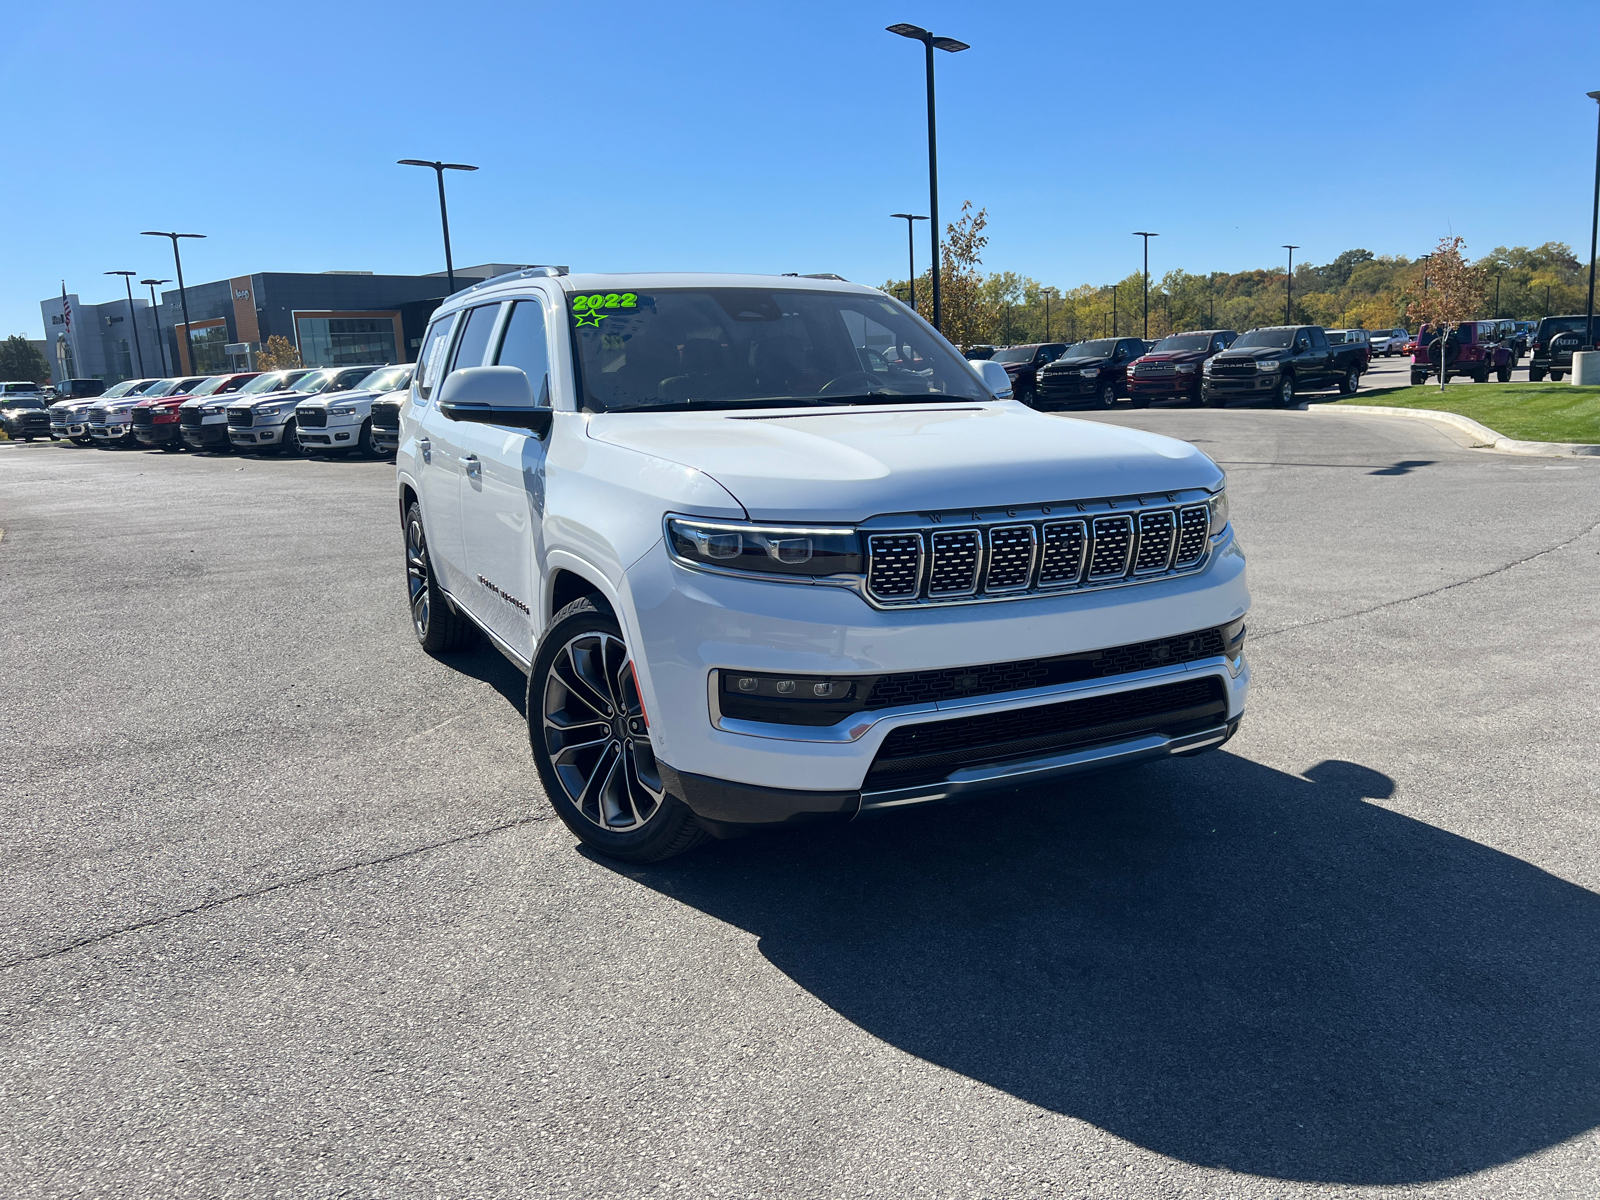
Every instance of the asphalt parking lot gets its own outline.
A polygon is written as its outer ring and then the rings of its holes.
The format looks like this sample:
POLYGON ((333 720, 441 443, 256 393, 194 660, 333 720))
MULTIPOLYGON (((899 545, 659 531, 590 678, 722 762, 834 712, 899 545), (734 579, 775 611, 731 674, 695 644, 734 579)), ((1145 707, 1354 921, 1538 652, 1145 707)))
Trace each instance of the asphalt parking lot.
POLYGON ((1251 559, 1253 697, 1241 734, 1222 751, 973 806, 930 809, 842 829, 726 843, 651 868, 621 868, 580 852, 543 803, 525 742, 520 676, 487 648, 447 663, 422 655, 407 626, 391 465, 94 451, 44 443, 0 446, 0 695, 0 1061, 0 1194, 19 1197, 929 1196, 934 1197, 1591 1197, 1600 1193, 1600 721, 1593 698, 1600 609, 1600 461, 1495 456, 1422 422, 1251 409, 1155 410, 1097 417, 1194 440, 1228 469, 1234 519, 1251 559))

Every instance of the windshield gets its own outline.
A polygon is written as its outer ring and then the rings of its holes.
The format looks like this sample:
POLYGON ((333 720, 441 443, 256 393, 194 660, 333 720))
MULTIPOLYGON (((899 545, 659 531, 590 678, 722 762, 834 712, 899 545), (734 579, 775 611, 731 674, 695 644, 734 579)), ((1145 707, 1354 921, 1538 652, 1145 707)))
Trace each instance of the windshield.
POLYGON ((1029 346, 1022 347, 1011 347, 995 351, 991 357, 991 361, 1003 363, 1030 363, 1035 355, 1035 347, 1029 346))
POLYGON ((308 372, 302 371, 279 371, 258 375, 238 390, 241 395, 266 393, 281 390, 293 383, 308 372))
POLYGON ((596 412, 751 406, 810 406, 903 400, 982 400, 991 398, 966 361, 955 355, 921 319, 881 294, 756 288, 703 288, 574 295, 570 305, 585 408, 596 412))
POLYGON ((293 384, 293 390, 298 392, 315 393, 325 390, 337 377, 338 373, 333 370, 318 370, 308 374, 293 384))
POLYGON ((1287 348, 1292 345, 1296 329, 1291 327, 1252 330, 1235 341, 1230 349, 1236 350, 1250 348, 1287 348))
POLYGON ((368 390, 382 392, 397 390, 404 385, 410 370, 408 366, 392 366, 375 370, 360 380, 357 386, 360 390, 368 390))
POLYGON ((1084 359, 1110 357, 1114 352, 1117 345, 1117 339, 1100 339, 1077 344, 1069 348, 1063 355, 1063 359, 1084 359))
POLYGON ((194 388, 190 393, 191 396, 206 396, 215 393, 234 377, 228 376, 216 376, 208 379, 194 388))
POLYGON ((1160 340, 1152 351, 1156 353, 1166 352, 1203 351, 1209 349, 1211 342, 1211 335, 1204 333, 1173 334, 1160 340))
POLYGON ((42 398, 35 396, 24 396, 12 394, 0 399, 0 407, 11 409, 41 409, 45 407, 42 398))
POLYGON ((158 398, 169 394, 176 389, 181 381, 177 379, 165 379, 158 381, 148 388, 138 393, 145 398, 158 398))
POLYGON ((95 399, 105 400, 120 397, 129 393, 140 381, 125 381, 114 386, 95 399))

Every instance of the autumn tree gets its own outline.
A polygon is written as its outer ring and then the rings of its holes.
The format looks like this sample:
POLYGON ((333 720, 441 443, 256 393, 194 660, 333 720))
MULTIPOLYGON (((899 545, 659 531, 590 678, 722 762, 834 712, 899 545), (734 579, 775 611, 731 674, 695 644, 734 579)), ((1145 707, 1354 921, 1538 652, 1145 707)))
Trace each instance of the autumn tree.
POLYGON ((7 337, 0 345, 0 380, 13 381, 29 381, 41 385, 50 383, 51 373, 49 362, 25 336, 18 334, 7 337))
POLYGON ((1427 266, 1426 283, 1420 290, 1410 293, 1406 309, 1408 320, 1433 324, 1440 355, 1440 388, 1447 383, 1449 346, 1445 341, 1446 335, 1454 328, 1481 315, 1485 304, 1487 289, 1487 273, 1483 264, 1470 264, 1460 252, 1466 241, 1458 235, 1441 238, 1427 266))
POLYGON ((269 337, 265 345, 256 355, 256 369, 262 371, 282 370, 301 367, 303 365, 299 351, 286 337, 274 334, 269 337))

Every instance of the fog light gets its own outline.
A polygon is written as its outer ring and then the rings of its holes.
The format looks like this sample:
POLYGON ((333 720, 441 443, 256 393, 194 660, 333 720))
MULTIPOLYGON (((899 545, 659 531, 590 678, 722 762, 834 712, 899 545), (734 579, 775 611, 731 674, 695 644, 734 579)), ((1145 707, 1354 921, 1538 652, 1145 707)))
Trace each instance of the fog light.
POLYGON ((775 688, 776 692, 781 695, 786 695, 793 694, 796 689, 796 683, 792 680, 781 680, 776 683, 775 688))
POLYGON ((737 686, 740 691, 747 692, 754 692, 758 686, 758 681, 755 677, 739 677, 737 681, 737 686))

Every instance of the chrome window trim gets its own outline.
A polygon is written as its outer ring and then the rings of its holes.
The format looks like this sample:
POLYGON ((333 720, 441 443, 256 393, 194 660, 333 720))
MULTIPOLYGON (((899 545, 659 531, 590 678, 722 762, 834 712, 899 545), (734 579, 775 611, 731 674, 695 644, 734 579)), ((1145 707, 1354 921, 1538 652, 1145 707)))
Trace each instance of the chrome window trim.
MULTIPOLYGON (((714 728, 724 732, 773 740, 838 745, 858 742, 881 725, 887 731, 921 720, 1002 712, 1064 700, 1114 694, 1159 681, 1201 672, 1221 677, 1230 696, 1237 675, 1223 654, 1190 662, 1151 668, 1138 672, 1008 692, 923 703, 855 713, 830 726, 797 726, 724 717, 720 709, 719 690, 721 671, 771 671, 764 668, 712 668, 706 677, 710 720, 714 728)), ((869 673, 807 671, 802 674, 823 674, 842 679, 869 673)))

